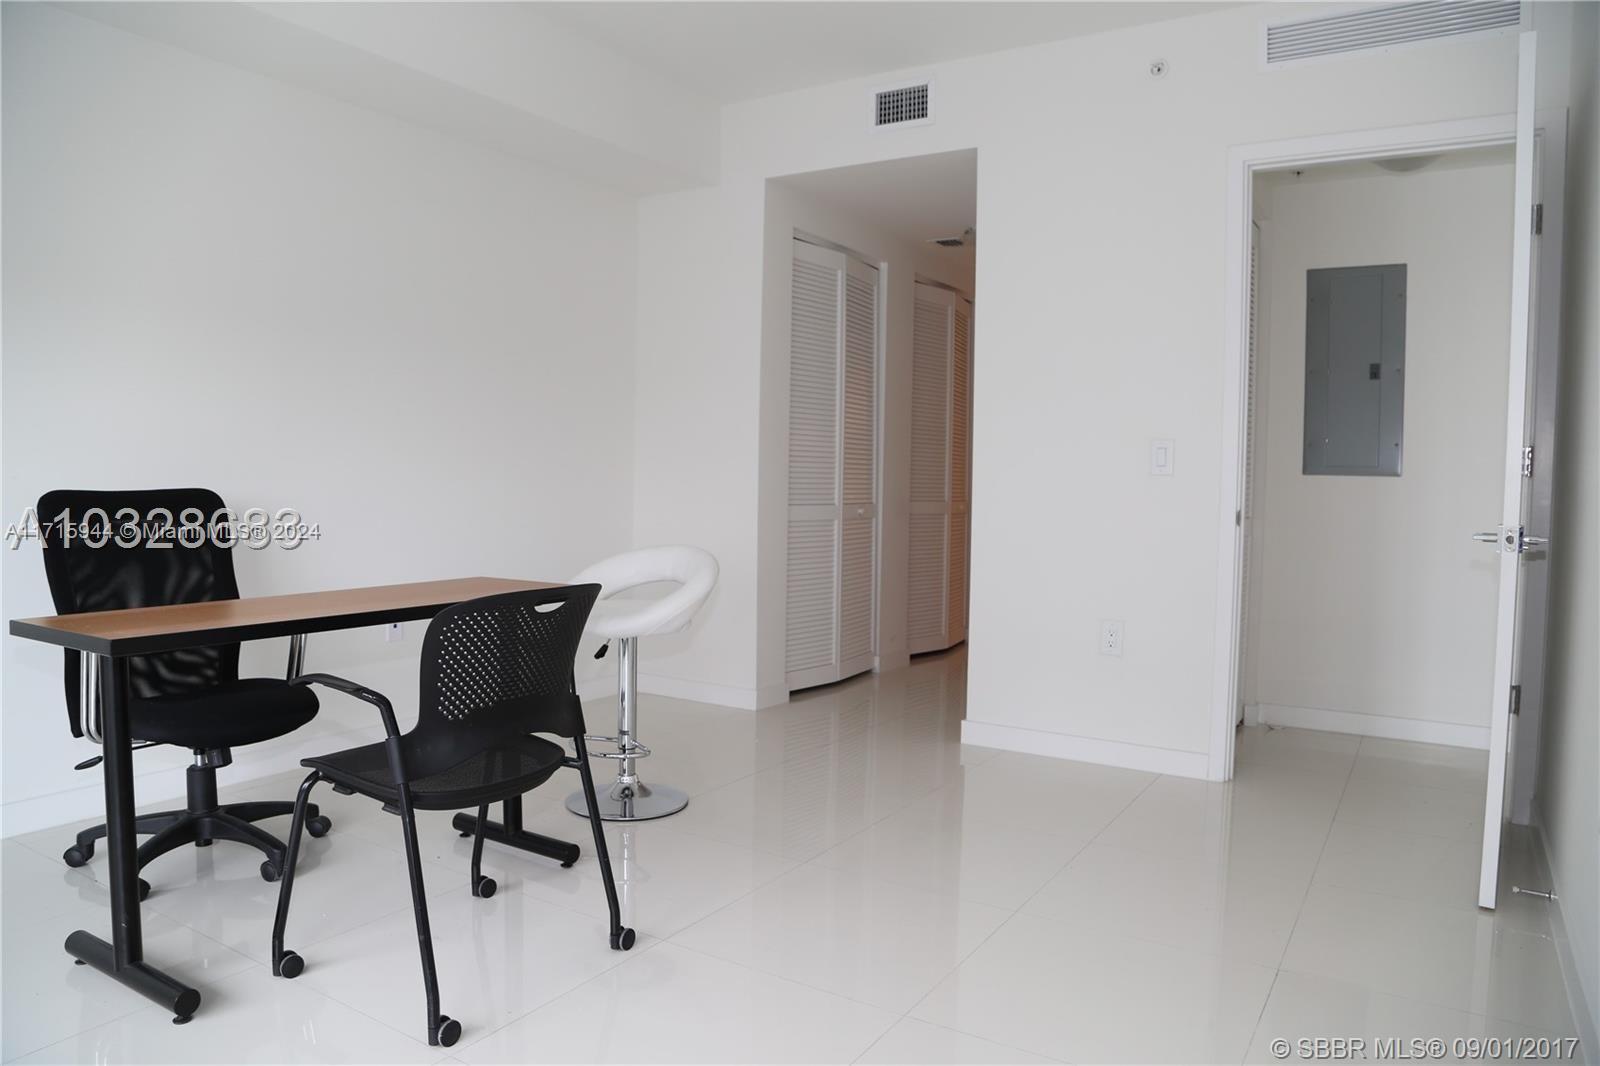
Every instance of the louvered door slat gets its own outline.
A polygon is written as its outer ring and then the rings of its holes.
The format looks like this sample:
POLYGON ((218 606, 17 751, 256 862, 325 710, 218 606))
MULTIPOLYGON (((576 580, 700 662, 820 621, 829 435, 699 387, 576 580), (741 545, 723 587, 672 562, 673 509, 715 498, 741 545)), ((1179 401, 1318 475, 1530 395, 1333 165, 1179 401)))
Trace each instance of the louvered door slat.
POLYGON ((875 499, 876 414, 877 294, 874 282, 852 274, 845 281, 844 374, 843 401, 843 501, 846 505, 870 503, 875 499))
POLYGON ((838 565, 838 523, 832 519, 791 519, 788 525, 786 667, 789 674, 829 667, 837 662, 838 606, 836 597, 838 565))
POLYGON ((919 298, 915 303, 913 329, 911 497, 912 503, 947 504, 948 450, 948 387, 950 327, 950 309, 945 303, 919 298))
POLYGON ((839 332, 839 290, 843 271, 796 258, 793 273, 791 316, 789 499, 790 506, 815 506, 837 504, 839 332))
POLYGON ((869 517, 847 517, 842 524, 841 561, 841 619, 840 650, 841 672, 846 674, 870 667, 874 650, 873 631, 874 571, 874 520, 869 517))
POLYGON ((932 650, 945 646, 947 627, 946 587, 949 573, 947 544, 948 518, 946 514, 911 514, 909 521, 908 595, 908 641, 912 654, 932 650))
POLYGON ((952 644, 965 639, 967 619, 968 542, 970 526, 970 443, 971 323, 970 314, 964 304, 956 304, 952 313, 950 435, 950 474, 951 512, 949 536, 948 619, 947 637, 952 644))

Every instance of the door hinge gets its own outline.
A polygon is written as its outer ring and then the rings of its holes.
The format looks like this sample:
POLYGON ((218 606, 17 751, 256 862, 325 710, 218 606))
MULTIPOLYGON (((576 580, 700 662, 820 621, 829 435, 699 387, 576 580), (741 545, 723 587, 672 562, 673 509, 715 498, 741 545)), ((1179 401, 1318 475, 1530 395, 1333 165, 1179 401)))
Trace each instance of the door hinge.
POLYGON ((1526 446, 1522 448, 1521 459, 1521 473, 1524 478, 1531 478, 1533 475, 1534 463, 1534 446, 1526 446))
POLYGON ((1543 219, 1543 203, 1536 203, 1533 207, 1533 233, 1536 235, 1542 235, 1543 219))
POLYGON ((1513 684, 1510 689, 1509 712, 1512 716, 1516 716, 1520 715, 1520 708, 1522 692, 1522 686, 1519 684, 1513 684))

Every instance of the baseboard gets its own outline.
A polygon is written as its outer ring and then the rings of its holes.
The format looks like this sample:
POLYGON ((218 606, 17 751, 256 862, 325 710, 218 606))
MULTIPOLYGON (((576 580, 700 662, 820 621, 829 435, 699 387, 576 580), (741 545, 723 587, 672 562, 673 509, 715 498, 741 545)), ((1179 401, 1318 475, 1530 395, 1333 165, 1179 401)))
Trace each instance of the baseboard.
POLYGON ((1204 779, 1207 775, 1207 753, 1184 751, 1089 738, 967 719, 962 725, 961 741, 978 746, 1177 776, 1204 779))
POLYGON ((789 694, 784 687, 748 688, 722 685, 641 672, 637 677, 640 692, 740 709, 752 710, 787 702, 789 694))
POLYGON ((1583 1054, 1577 1061, 1599 1061, 1596 1056, 1600 1053, 1600 1017, 1596 1017, 1585 994, 1582 978, 1572 951, 1570 934, 1565 917, 1571 899, 1563 891, 1563 884, 1554 863, 1550 862, 1550 852, 1542 820, 1536 817, 1533 826, 1539 860, 1549 878, 1549 887, 1556 897, 1551 908, 1552 930, 1567 992, 1570 1012, 1574 1020, 1583 1054))
MULTIPOLYGON (((1323 709, 1261 703, 1254 705, 1254 717, 1260 724, 1311 729, 1330 732, 1485 750, 1489 747, 1489 728, 1485 727, 1323 709)), ((1247 707, 1246 720, 1251 720, 1251 709, 1247 707)))

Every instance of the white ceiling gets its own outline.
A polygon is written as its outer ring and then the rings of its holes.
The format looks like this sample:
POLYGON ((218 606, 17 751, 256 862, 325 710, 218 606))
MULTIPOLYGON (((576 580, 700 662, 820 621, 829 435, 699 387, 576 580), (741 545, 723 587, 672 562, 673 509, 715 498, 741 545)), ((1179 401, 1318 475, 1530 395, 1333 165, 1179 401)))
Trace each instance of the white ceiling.
POLYGON ((905 241, 916 242, 960 234, 976 222, 977 152, 968 150, 905 158, 783 177, 782 182, 831 207, 876 225, 905 241))
POLYGON ((1031 2, 952 0, 948 2, 895 2, 891 0, 795 0, 791 2, 709 2, 705 0, 580 2, 561 0, 536 5, 539 11, 718 102, 728 103, 851 78, 1217 10, 1237 3, 1173 2, 1031 2))

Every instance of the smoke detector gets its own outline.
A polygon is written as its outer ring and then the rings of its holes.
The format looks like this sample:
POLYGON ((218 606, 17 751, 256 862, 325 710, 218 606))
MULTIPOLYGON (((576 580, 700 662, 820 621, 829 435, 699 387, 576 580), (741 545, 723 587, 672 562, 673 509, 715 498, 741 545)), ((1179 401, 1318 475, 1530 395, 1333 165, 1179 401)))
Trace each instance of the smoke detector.
POLYGON ((961 235, 928 239, 927 243, 932 243, 944 248, 959 248, 975 244, 975 227, 967 227, 961 235))

